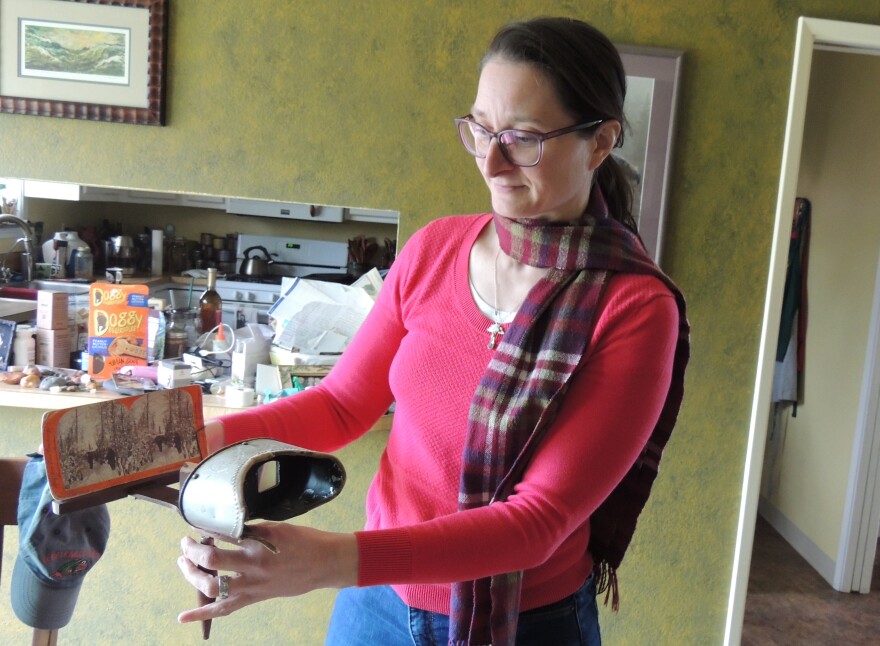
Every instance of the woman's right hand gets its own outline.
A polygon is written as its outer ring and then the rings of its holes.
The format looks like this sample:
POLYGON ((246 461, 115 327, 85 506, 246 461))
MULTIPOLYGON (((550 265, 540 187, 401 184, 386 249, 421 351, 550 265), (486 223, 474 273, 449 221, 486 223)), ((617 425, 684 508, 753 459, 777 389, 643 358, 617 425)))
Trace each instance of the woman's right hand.
POLYGON ((358 572, 358 549, 355 534, 328 532, 281 522, 269 522, 247 526, 255 538, 245 539, 229 549, 197 542, 188 536, 181 540, 182 555, 178 559, 178 565, 186 580, 206 598, 215 600, 205 605, 184 611, 177 616, 179 622, 203 621, 225 616, 245 606, 272 598, 295 596, 320 588, 340 588, 356 585, 358 572), (221 597, 220 577, 226 580, 226 597, 221 597))

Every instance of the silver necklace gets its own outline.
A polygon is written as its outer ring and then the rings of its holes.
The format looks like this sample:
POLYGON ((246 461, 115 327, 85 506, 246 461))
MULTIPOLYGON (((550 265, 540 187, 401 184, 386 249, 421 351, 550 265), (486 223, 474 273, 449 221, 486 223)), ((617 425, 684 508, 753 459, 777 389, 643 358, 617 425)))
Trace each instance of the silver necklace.
POLYGON ((501 315, 498 306, 498 287, 497 266, 501 251, 500 246, 494 259, 493 268, 494 300, 493 305, 493 322, 486 328, 490 335, 490 339, 488 343, 488 349, 494 349, 496 344, 497 337, 504 335, 505 331, 501 323, 501 315))

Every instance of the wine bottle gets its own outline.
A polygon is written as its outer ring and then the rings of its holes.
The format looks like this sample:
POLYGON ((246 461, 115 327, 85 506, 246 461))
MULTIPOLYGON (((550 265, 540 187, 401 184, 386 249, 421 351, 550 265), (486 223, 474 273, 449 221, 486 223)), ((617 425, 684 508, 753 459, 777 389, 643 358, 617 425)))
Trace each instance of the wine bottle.
POLYGON ((207 285, 199 300, 199 314, 201 325, 201 333, 207 333, 220 324, 222 319, 222 300, 216 289, 217 268, 209 268, 207 271, 207 285))

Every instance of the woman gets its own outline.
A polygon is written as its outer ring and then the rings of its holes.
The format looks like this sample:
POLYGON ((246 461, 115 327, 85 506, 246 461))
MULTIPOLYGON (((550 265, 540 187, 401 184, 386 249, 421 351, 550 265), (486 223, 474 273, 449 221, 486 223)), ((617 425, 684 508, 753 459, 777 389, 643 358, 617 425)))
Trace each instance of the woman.
POLYGON ((279 523, 257 525, 261 537, 282 548, 277 556, 250 540, 229 551, 184 539, 180 566, 187 579, 209 597, 218 596, 219 579, 196 569, 195 564, 232 573, 223 583, 229 597, 179 615, 181 621, 207 620, 269 597, 297 595, 320 587, 340 587, 328 637, 330 644, 462 644, 599 644, 596 584, 616 597, 615 571, 631 537, 679 407, 688 348, 688 331, 682 296, 646 255, 631 220, 629 188, 610 153, 623 139, 625 76, 617 51, 600 32, 580 21, 548 18, 509 25, 497 34, 483 60, 476 98, 469 115, 456 121, 464 147, 473 155, 490 191, 493 214, 441 218, 416 233, 401 251, 369 317, 322 385, 284 400, 207 424, 209 449, 263 435, 312 449, 330 452, 358 438, 395 401, 394 425, 367 499, 367 529, 355 534, 336 534, 279 523))

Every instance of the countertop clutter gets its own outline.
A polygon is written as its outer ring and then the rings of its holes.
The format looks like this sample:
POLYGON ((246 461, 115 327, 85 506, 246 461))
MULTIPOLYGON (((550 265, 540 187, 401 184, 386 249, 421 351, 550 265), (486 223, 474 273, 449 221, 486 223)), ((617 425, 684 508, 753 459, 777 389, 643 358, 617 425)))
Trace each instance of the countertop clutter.
MULTIPOLYGON (((0 361, 6 359, 7 371, 0 374, 0 406, 48 409, 64 408, 152 390, 199 384, 205 393, 204 404, 207 416, 215 416, 294 394, 320 382, 338 358, 338 351, 326 356, 301 352, 295 347, 274 345, 274 327, 251 320, 240 327, 222 323, 202 332, 198 308, 164 309, 164 300, 149 295, 177 289, 196 294, 206 290, 205 279, 189 277, 134 277, 123 278, 120 283, 96 282, 67 293, 46 289, 36 290, 36 301, 26 301, 33 326, 17 323, 14 348, 4 355, 0 344, 0 361), (186 339, 172 351, 175 330, 184 329, 186 339), (31 348, 18 347, 30 337, 31 348)), ((371 271, 353 286, 331 285, 326 289, 357 292, 364 317, 382 283, 377 272, 371 271)), ((287 299, 279 298, 279 314, 296 316, 287 299)), ((373 430, 389 430, 390 413, 377 423, 373 430)), ((305 290, 321 282, 303 280, 301 289, 305 290)))
POLYGON ((146 229, 134 235, 123 234, 119 224, 112 224, 105 220, 100 226, 83 228, 77 231, 65 229, 46 236, 41 246, 42 263, 37 264, 37 278, 83 278, 102 277, 105 272, 120 279, 136 276, 180 275, 187 270, 214 268, 220 273, 235 273, 238 234, 217 235, 203 232, 198 240, 189 240, 177 234, 173 223, 162 229, 146 229))
MULTIPOLYGON (((216 314, 217 325, 202 334, 197 308, 187 310, 188 322, 192 323, 192 336, 179 346, 178 352, 166 359, 166 341, 171 339, 180 312, 167 312, 149 296, 150 291, 177 284, 173 278, 143 278, 130 277, 118 283, 96 282, 71 292, 43 289, 36 291, 37 301, 28 301, 33 327, 18 323, 14 347, 4 353, 0 342, 0 362, 8 370, 0 375, 0 385, 17 386, 20 393, 37 392, 54 395, 51 405, 72 405, 67 396, 81 394, 112 396, 137 394, 162 387, 175 387, 198 382, 208 395, 222 395, 226 384, 230 383, 231 345, 218 347, 227 328, 232 339, 235 335, 231 327, 220 324, 220 314, 216 314), (159 381, 164 368, 170 370, 172 377, 159 381)), ((256 397, 248 401, 237 400, 239 407, 254 404, 256 397)), ((7 398, 6 404, 22 405, 7 398)))
MULTIPOLYGON (((49 233, 40 245, 26 244, 17 278, 13 262, 0 285, 0 316, 15 332, 15 347, 4 352, 0 324, 0 370, 10 367, 0 380, 0 405, 39 407, 77 406, 81 400, 137 394, 160 388, 199 384, 213 407, 237 410, 293 394, 319 382, 334 363, 382 286, 377 268, 385 268, 394 260, 395 240, 386 238, 382 247, 372 238, 357 235, 346 243, 277 236, 202 233, 196 241, 176 236, 173 225, 128 236, 105 221, 102 226, 49 233), (337 290, 354 290, 328 309, 330 296, 321 296, 321 317, 294 323, 303 307, 295 303, 279 308, 300 281, 296 296, 311 295, 310 286, 328 285, 337 290), (347 327, 338 327, 338 313, 350 306, 360 308, 356 316, 344 317, 347 327), (32 351, 15 350, 32 342, 32 351), (8 396, 13 390, 27 397, 8 396)), ((31 239, 30 222, 19 225, 31 239)))

